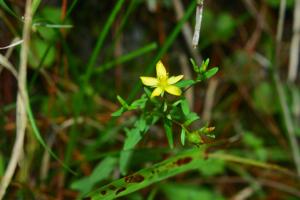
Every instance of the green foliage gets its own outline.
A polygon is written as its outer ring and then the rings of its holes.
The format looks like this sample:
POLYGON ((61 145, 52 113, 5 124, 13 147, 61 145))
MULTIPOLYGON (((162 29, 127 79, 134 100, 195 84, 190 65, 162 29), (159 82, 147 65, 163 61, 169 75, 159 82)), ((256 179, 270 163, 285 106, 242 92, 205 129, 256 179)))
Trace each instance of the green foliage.
POLYGON ((225 171, 225 164, 224 160, 216 159, 209 159, 199 167, 200 174, 206 177, 209 177, 223 174, 225 171))
POLYGON ((7 4, 4 0, 0 0, 0 6, 11 15, 17 18, 18 20, 19 18, 16 14, 7 4))
POLYGON ((183 184, 167 183, 167 184, 160 185, 162 189, 164 194, 166 195, 167 199, 172 200, 174 199, 179 200, 200 200, 198 199, 205 200, 213 200, 211 199, 218 200, 224 200, 225 198, 211 190, 206 188, 192 185, 183 184))
MULTIPOLYGON (((275 8, 279 8, 280 4, 281 1, 275 0, 266 0, 266 2, 270 5, 275 8)), ((286 0, 286 4, 288 8, 291 8, 293 5, 295 1, 293 0, 286 0)))
POLYGON ((116 165, 117 161, 117 159, 113 157, 108 157, 106 158, 96 165, 91 175, 85 177, 75 181, 71 184, 71 188, 75 190, 78 190, 81 194, 85 194, 91 191, 94 185, 99 183, 101 181, 109 178, 113 170, 116 165))
MULTIPOLYGON (((280 52, 276 54, 276 34, 273 30, 278 21, 280 1, 270 0, 254 2, 259 16, 244 2, 235 5, 222 1, 217 4, 212 1, 204 1, 204 12, 200 34, 199 48, 191 52, 189 46, 191 41, 186 39, 184 24, 189 23, 193 29, 197 1, 149 0, 157 6, 149 10, 145 1, 138 0, 93 1, 64 1, 60 4, 32 0, 33 21, 30 33, 30 44, 27 75, 29 100, 26 112, 29 118, 22 155, 4 199, 35 199, 41 197, 48 199, 70 199, 83 198, 86 194, 93 199, 112 199, 119 198, 131 200, 178 199, 220 199, 233 198, 250 188, 252 192, 249 199, 265 199, 275 196, 280 199, 298 199, 298 181, 292 156, 293 150, 286 129, 285 117, 289 116, 296 143, 300 136, 299 115, 299 86, 291 82, 286 83, 289 58, 292 32, 292 22, 295 0, 287 0, 287 6, 280 52), (151 99, 153 87, 142 87, 138 76, 154 74, 155 65, 163 56, 167 69, 184 72, 185 77, 193 77, 173 84, 181 89, 183 95, 173 96, 166 93, 151 99), (195 56, 211 58, 198 63, 191 59, 190 69, 182 70, 186 56, 195 56), (279 97, 274 82, 270 81, 275 73, 280 74, 280 82, 284 91, 279 97), (286 113, 277 101, 282 95, 286 100, 286 113), (180 17, 177 8, 180 3, 184 9, 180 17), (217 62, 223 73, 217 74, 220 68, 209 65, 217 62), (233 180, 242 180, 243 184, 237 183, 233 180), (268 170, 257 170, 256 166, 268 170)), ((5 84, 0 83, 0 130, 2 137, 0 144, 0 178, 4 174, 10 160, 18 122, 15 118, 15 98, 18 88, 17 81, 4 70, 0 69, 1 79, 5 84)), ((0 1, 0 9, 2 46, 7 46, 13 38, 22 39, 25 1, 0 1)), ((17 72, 19 68, 21 45, 2 51, 3 57, 7 57, 17 72)))
POLYGON ((183 129, 182 127, 180 136, 181 140, 181 143, 184 147, 185 144, 186 132, 184 128, 183 129))
MULTIPOLYGON (((174 141, 173 124, 179 126, 183 131, 181 133, 181 142, 184 146, 186 134, 189 142, 193 144, 198 145, 205 143, 205 142, 201 137, 212 131, 203 131, 208 129, 208 127, 203 127, 196 131, 190 132, 187 127, 200 118, 196 113, 190 111, 188 101, 183 96, 176 100, 170 100, 166 97, 158 98, 151 98, 151 92, 145 87, 145 93, 140 98, 133 101, 130 105, 121 97, 117 95, 117 99, 122 107, 111 115, 117 117, 121 116, 125 112, 131 110, 135 110, 141 113, 131 129, 125 128, 126 136, 123 148, 120 155, 120 170, 122 174, 127 174, 128 168, 130 165, 130 160, 132 156, 132 151, 152 125, 160 121, 162 122, 165 130, 167 140, 171 149, 174 148, 174 141)), ((211 72, 211 70, 206 70, 210 60, 207 59, 200 67, 196 66, 195 62, 191 60, 195 68, 199 68, 197 80, 192 80, 194 85, 214 75, 218 71, 211 72)), ((187 89, 192 85, 186 85, 187 89)))
POLYGON ((267 159, 267 150, 266 150, 262 139, 256 136, 252 133, 250 132, 245 132, 243 135, 243 142, 250 148, 251 154, 250 156, 254 158, 262 161, 266 161, 267 159))
POLYGON ((130 175, 124 177, 120 179, 114 181, 87 194, 86 196, 91 198, 93 200, 109 200, 124 196, 146 187, 152 184, 163 180, 187 171, 199 169, 200 167, 202 172, 208 168, 211 168, 212 163, 216 165, 216 166, 203 173, 210 174, 218 174, 224 170, 223 165, 224 161, 231 161, 250 165, 263 168, 275 169, 279 171, 283 171, 285 170, 276 166, 263 163, 257 161, 231 155, 222 154, 218 153, 214 154, 211 154, 211 159, 207 160, 204 149, 200 147, 180 152, 179 154, 177 153, 171 157, 148 168, 142 169, 130 175), (222 161, 212 161, 216 159, 220 160, 222 161), (201 166, 207 166, 205 169, 201 166))
POLYGON ((261 82, 261 83, 256 86, 258 87, 255 87, 253 97, 254 97, 254 101, 256 108, 263 112, 267 114, 273 114, 277 112, 279 108, 279 105, 276 100, 274 91, 272 87, 269 83, 265 82, 261 82))
POLYGON ((46 67, 52 66, 55 60, 56 51, 54 47, 51 46, 46 42, 38 38, 37 38, 32 41, 32 46, 31 44, 32 50, 29 55, 31 67, 37 68, 41 62, 43 62, 43 66, 46 67), (44 58, 44 55, 48 55, 46 56, 44 58))
POLYGON ((173 132, 172 131, 172 121, 168 119, 165 119, 164 122, 164 127, 166 132, 167 140, 168 140, 169 146, 171 149, 174 148, 173 132))
POLYGON ((0 152, 0 176, 2 177, 4 173, 5 165, 3 156, 0 152))
MULTIPOLYGON (((225 12, 221 12, 220 14, 215 13, 208 9, 204 9, 203 18, 202 28, 201 28, 203 36, 201 36, 201 40, 204 42, 200 42, 200 47, 203 48, 212 43, 217 42, 225 42, 232 38, 234 36, 237 26, 240 22, 234 19, 230 14, 225 12)), ((244 20, 242 16, 239 20, 244 20)))

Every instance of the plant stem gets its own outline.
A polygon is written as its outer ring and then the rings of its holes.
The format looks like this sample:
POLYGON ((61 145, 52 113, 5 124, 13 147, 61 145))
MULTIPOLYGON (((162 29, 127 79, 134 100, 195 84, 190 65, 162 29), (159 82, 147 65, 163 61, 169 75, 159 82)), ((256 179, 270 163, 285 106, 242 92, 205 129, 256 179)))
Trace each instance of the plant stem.
POLYGON ((18 76, 18 81, 19 91, 17 97, 16 121, 16 137, 14 146, 12 151, 12 155, 7 168, 3 177, 1 181, 0 188, 0 200, 4 197, 7 188, 16 170, 17 164, 21 157, 23 153, 23 149, 25 133, 27 121, 26 106, 28 101, 27 97, 26 84, 27 68, 28 52, 30 40, 30 34, 32 18, 32 8, 31 4, 32 4, 31 0, 27 0, 26 3, 23 32, 23 42, 20 55, 20 64, 18 76))
POLYGON ((278 69, 277 69, 280 64, 279 62, 279 58, 281 49, 281 43, 283 32, 284 21, 285 15, 286 0, 281 0, 279 14, 278 24, 277 26, 276 45, 274 69, 272 71, 272 76, 275 86, 276 91, 279 98, 280 105, 283 117, 284 124, 287 132, 288 137, 291 147, 293 157, 296 167, 298 175, 300 175, 300 153, 299 146, 297 142, 297 138, 295 134, 295 130, 289 110, 287 103, 287 101, 282 83, 281 84, 280 78, 278 74, 278 69))
POLYGON ((299 62, 300 42, 300 0, 296 0, 295 2, 294 15, 293 30, 293 34, 291 42, 290 53, 289 63, 288 80, 291 82, 295 82, 296 78, 297 78, 297 74, 299 62))

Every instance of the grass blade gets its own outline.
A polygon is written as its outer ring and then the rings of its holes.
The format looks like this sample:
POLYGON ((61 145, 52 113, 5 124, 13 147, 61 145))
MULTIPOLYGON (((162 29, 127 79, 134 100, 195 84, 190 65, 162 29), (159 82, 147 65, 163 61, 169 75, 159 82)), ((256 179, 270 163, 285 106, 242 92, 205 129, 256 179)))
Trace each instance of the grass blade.
POLYGON ((108 32, 114 21, 125 0, 119 0, 115 6, 108 19, 104 26, 103 30, 100 32, 96 45, 94 49, 87 65, 87 69, 85 73, 83 86, 84 86, 88 83, 91 76, 93 72, 93 69, 95 66, 96 61, 100 51, 104 43, 104 41, 108 33, 108 32))
POLYGON ((104 64, 98 67, 97 68, 95 71, 97 73, 101 73, 112 68, 114 66, 118 64, 121 64, 129 61, 133 59, 149 52, 157 48, 157 44, 156 43, 152 43, 148 45, 146 45, 146 46, 131 52, 116 59, 110 62, 104 64))
POLYGON ((94 200, 109 200, 117 198, 132 193, 148 186, 154 183, 171 177, 181 173, 200 168, 204 164, 212 159, 218 159, 226 161, 239 163, 267 169, 274 170, 293 176, 295 175, 286 169, 279 166, 265 163, 254 160, 226 154, 218 153, 209 154, 207 160, 205 153, 205 147, 201 147, 188 150, 159 163, 156 164, 149 168, 143 169, 133 174, 114 181, 109 184, 101 187, 87 195, 94 200))

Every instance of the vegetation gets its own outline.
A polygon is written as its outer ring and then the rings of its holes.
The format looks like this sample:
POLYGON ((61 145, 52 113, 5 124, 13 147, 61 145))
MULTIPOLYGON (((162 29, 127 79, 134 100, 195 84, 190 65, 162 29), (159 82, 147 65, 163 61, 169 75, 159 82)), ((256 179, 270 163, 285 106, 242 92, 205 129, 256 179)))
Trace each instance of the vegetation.
POLYGON ((300 124, 299 51, 300 1, 286 0, 233 1, 187 0, 125 0, 103 1, 94 0, 84 1, 72 0, 52 1, 28 0, 24 1, 0 0, 0 122, 0 199, 126 199, 130 200, 147 199, 194 200, 237 199, 284 199, 291 200, 300 198, 300 152, 299 148, 300 124))

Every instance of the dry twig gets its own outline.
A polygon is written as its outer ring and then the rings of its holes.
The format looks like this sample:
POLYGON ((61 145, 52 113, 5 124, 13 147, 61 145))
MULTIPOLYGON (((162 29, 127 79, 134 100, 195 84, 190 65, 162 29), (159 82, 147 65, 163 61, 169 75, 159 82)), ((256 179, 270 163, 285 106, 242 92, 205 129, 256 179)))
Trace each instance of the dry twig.
POLYGON ((20 55, 20 64, 18 76, 18 83, 19 89, 17 98, 16 123, 17 127, 16 128, 16 135, 15 144, 14 144, 10 161, 3 177, 2 178, 0 186, 0 200, 4 197, 6 190, 14 174, 17 164, 21 157, 23 153, 23 146, 27 121, 26 109, 27 101, 26 82, 28 51, 30 38, 30 34, 32 18, 31 0, 27 0, 26 5, 24 22, 23 33, 23 42, 20 55))

